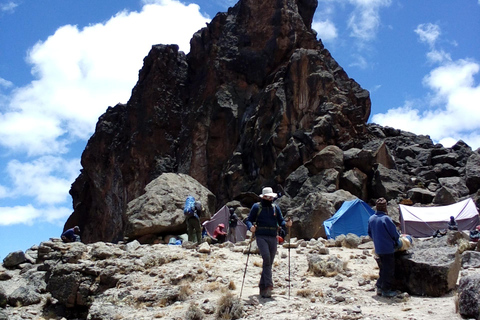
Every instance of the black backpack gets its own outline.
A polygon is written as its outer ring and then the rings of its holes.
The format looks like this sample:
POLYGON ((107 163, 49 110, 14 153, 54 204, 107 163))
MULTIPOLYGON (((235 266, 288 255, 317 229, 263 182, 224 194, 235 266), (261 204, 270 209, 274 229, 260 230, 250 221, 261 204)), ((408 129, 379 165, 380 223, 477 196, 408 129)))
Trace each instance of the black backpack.
POLYGON ((229 221, 229 225, 231 228, 235 228, 236 227, 238 222, 238 218, 236 214, 234 213, 230 215, 229 221))

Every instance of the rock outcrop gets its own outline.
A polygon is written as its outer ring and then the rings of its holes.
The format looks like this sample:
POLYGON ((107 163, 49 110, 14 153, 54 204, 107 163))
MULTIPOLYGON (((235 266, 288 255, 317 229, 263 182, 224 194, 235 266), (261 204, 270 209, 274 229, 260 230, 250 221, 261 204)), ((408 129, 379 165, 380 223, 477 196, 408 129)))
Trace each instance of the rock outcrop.
POLYGON ((257 1, 241 0, 226 13, 219 13, 208 25, 192 36, 190 53, 186 56, 174 45, 155 45, 146 58, 136 86, 128 103, 110 108, 100 118, 95 131, 82 156, 83 171, 70 189, 74 204, 74 212, 66 225, 79 224, 83 230, 82 238, 89 243, 99 240, 114 241, 124 238, 127 203, 142 195, 147 184, 165 171, 189 174, 214 193, 220 205, 244 192, 252 191, 258 194, 264 184, 282 185, 290 174, 328 145, 353 146, 358 136, 366 134, 366 122, 370 114, 370 95, 347 75, 317 38, 310 25, 318 2, 314 0, 257 1))
POLYGON ((145 194, 133 200, 128 204, 126 213, 127 219, 125 230, 125 236, 130 239, 135 239, 144 238, 144 242, 149 242, 147 238, 155 238, 156 234, 174 233, 179 234, 186 228, 183 210, 185 199, 190 195, 195 195, 195 200, 201 202, 204 209, 201 218, 202 222, 209 219, 215 212, 215 196, 207 189, 188 175, 169 173, 165 173, 160 176, 148 184, 145 188, 145 194))
MULTIPOLYGON (((217 208, 234 199, 239 201, 247 209, 265 184, 286 195, 281 200, 282 211, 294 216, 293 235, 306 239, 325 235, 321 223, 333 214, 343 201, 358 197, 366 201, 384 196, 393 208, 404 199, 423 204, 448 204, 468 196, 475 198, 478 205, 480 173, 478 167, 480 155, 461 141, 451 148, 434 145, 430 138, 367 123, 371 109, 369 93, 347 75, 330 54, 310 27, 317 4, 316 0, 241 0, 225 13, 218 13, 208 25, 192 36, 190 53, 186 55, 175 45, 154 45, 146 57, 129 102, 108 109, 99 119, 96 128, 83 153, 81 174, 72 185, 73 211, 64 228, 80 225, 84 242, 108 241, 116 242, 128 236, 128 204, 144 194, 146 186, 164 173, 182 173, 192 177, 216 196, 217 208)), ((151 229, 161 233, 163 228, 156 224, 151 229)), ((175 220, 171 227, 176 230, 179 222, 175 220)))

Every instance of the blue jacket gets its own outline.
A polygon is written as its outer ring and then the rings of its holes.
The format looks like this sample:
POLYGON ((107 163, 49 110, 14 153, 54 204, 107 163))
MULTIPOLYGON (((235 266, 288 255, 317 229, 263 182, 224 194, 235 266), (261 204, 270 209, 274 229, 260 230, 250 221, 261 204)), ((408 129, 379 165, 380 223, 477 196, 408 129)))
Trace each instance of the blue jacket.
POLYGON ((286 223, 282 215, 280 208, 268 201, 262 201, 262 208, 260 213, 259 210, 260 206, 256 202, 252 207, 246 221, 245 221, 249 230, 255 223, 256 227, 255 235, 259 235, 272 236, 277 237, 278 227, 280 226, 284 226, 286 223))
POLYGON ((374 243, 375 250, 377 254, 390 254, 394 253, 397 244, 399 239, 399 234, 391 218, 383 212, 378 211, 369 218, 368 225, 368 234, 372 239, 374 243))
POLYGON ((68 229, 64 232, 63 232, 61 236, 65 236, 68 240, 73 241, 75 241, 76 237, 75 236, 74 228, 70 228, 72 229, 68 229))

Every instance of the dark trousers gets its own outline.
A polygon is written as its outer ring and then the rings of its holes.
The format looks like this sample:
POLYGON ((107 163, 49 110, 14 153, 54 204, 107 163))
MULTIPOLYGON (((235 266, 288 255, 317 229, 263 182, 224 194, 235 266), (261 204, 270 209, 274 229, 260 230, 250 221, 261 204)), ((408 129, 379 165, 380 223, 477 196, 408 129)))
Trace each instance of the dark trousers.
POLYGON ((394 277, 395 269, 395 257, 393 253, 391 254, 378 254, 379 259, 377 259, 377 263, 379 267, 379 277, 377 281, 376 286, 384 291, 388 291, 392 289, 394 277))
POLYGON ((200 244, 202 239, 201 234, 201 228, 199 219, 195 217, 188 217, 186 221, 187 227, 188 241, 193 242, 197 241, 196 242, 200 244))
POLYGON ((269 287, 273 287, 272 270, 273 264, 275 257, 277 249, 277 240, 275 236, 267 236, 259 235, 256 239, 257 244, 258 248, 263 260, 262 271, 259 286, 262 289, 269 287))

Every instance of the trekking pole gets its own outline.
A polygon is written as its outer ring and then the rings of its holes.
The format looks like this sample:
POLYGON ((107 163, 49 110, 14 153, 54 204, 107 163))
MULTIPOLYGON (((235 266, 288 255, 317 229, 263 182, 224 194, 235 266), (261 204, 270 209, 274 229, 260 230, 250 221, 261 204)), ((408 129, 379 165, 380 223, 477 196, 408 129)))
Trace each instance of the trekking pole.
POLYGON ((288 234, 289 232, 288 238, 289 236, 288 243, 288 287, 288 298, 290 301, 290 289, 291 285, 290 270, 290 247, 291 231, 291 227, 288 227, 288 234))
POLYGON ((251 245, 253 241, 254 237, 254 234, 252 234, 252 238, 250 240, 249 247, 248 245, 247 258, 245 268, 243 276, 242 284, 239 298, 241 299, 243 290, 244 282, 246 274, 248 263, 250 253, 251 245))

